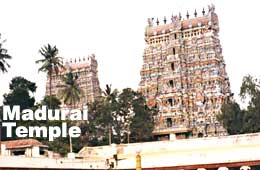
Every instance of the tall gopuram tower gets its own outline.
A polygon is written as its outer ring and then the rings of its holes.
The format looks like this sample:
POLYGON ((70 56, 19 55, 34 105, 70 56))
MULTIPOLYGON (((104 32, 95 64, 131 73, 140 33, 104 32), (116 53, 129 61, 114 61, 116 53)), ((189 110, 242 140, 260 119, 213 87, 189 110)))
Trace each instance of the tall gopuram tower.
MULTIPOLYGON (((60 69, 58 75, 54 74, 52 76, 52 94, 57 97, 60 98, 60 94, 64 84, 63 77, 70 72, 72 72, 75 77, 77 78, 77 82, 82 92, 80 100, 75 107, 80 108, 81 108, 87 105, 87 103, 91 103, 97 98, 101 96, 101 91, 98 76, 98 64, 94 54, 92 54, 85 58, 85 57, 77 59, 70 59, 70 61, 68 61, 64 62, 65 69, 60 69)), ((46 85, 46 95, 50 95, 49 88, 50 78, 48 75, 46 85)), ((62 107, 67 107, 71 108, 73 106, 68 106, 63 103, 62 102, 62 107)))
POLYGON ((229 80, 225 68, 225 64, 222 53, 219 37, 218 38, 219 26, 218 17, 215 11, 214 5, 210 5, 207 12, 203 9, 202 13, 199 17, 196 10, 192 19, 187 11, 186 20, 180 14, 177 16, 172 16, 168 23, 165 16, 161 25, 158 19, 156 21, 152 18, 148 19, 148 25, 145 30, 145 39, 146 45, 143 57, 143 65, 140 73, 141 79, 139 87, 139 91, 146 97, 148 105, 156 107, 160 110, 156 120, 156 126, 153 132, 160 140, 167 139, 194 137, 213 136, 226 135, 226 131, 216 119, 216 115, 221 113, 221 105, 231 96, 229 80))

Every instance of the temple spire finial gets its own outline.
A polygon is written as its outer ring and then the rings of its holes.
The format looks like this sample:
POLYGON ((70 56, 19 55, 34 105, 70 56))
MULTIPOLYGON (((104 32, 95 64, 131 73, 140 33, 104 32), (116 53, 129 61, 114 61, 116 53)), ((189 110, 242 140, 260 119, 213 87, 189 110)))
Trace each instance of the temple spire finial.
POLYGON ((186 15, 187 19, 189 19, 189 15, 188 10, 186 15))
POLYGON ((153 18, 148 18, 148 26, 151 26, 149 27, 153 26, 153 18))
POLYGON ((209 4, 208 7, 208 12, 211 12, 211 8, 209 4))
POLYGON ((197 12, 195 8, 194 16, 197 17, 197 12))
POLYGON ((157 17, 157 22, 156 20, 157 25, 159 25, 159 21, 157 17))
POLYGON ((163 19, 165 25, 167 22, 166 16, 164 16, 164 21, 163 19))
POLYGON ((183 19, 182 18, 180 11, 179 14, 179 20, 183 19))

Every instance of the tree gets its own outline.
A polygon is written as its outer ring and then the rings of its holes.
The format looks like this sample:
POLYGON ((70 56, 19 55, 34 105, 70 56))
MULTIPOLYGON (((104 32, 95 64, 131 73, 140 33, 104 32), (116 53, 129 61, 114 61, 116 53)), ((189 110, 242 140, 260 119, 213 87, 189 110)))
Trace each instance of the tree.
POLYGON ((152 132, 154 128, 155 123, 154 121, 154 117, 158 112, 158 110, 154 108, 151 108, 147 107, 145 98, 139 93, 137 93, 137 97, 133 102, 133 106, 134 110, 133 110, 135 114, 131 122, 130 126, 130 130, 131 134, 130 135, 131 142, 140 142, 149 141, 153 139, 153 135, 152 132))
MULTIPOLYGON (((12 79, 10 85, 9 84, 10 91, 8 94, 4 94, 4 99, 3 104, 12 107, 15 105, 19 105, 21 110, 26 109, 30 109, 34 108, 35 99, 34 98, 32 95, 36 90, 36 84, 22 77, 16 77, 12 79)), ((17 126, 22 126, 20 125, 26 126, 30 124, 34 124, 36 122, 28 121, 24 121, 20 120, 22 121, 15 121, 17 124, 17 126)), ((8 138, 9 140, 11 139, 15 139, 17 135, 13 134, 13 138, 8 138)), ((6 135, 3 135, 3 137, 6 137, 6 135)), ((4 138, 2 139, 6 140, 8 139, 4 138)), ((7 131, 2 131, 5 132, 7 131)))
MULTIPOLYGON (((80 98, 83 92, 79 86, 77 82, 77 78, 79 77, 73 75, 73 74, 71 71, 63 77, 63 83, 65 83, 61 86, 62 88, 59 93, 60 93, 61 98, 65 104, 67 104, 73 108, 76 108, 76 104, 80 101, 80 98)), ((72 152, 72 140, 70 136, 69 138, 70 142, 70 152, 72 152)))
POLYGON ((110 103, 115 103, 117 98, 118 92, 118 90, 116 89, 112 90, 111 83, 110 85, 106 84, 106 88, 104 89, 103 93, 106 98, 106 102, 107 101, 110 103))
POLYGON ((57 97, 53 96, 45 96, 41 103, 41 105, 46 105, 48 108, 53 109, 59 109, 61 104, 61 102, 57 97), (52 101, 52 105, 50 105, 50 101, 52 101))
POLYGON ((10 91, 8 94, 4 94, 4 102, 3 100, 4 105, 10 105, 11 107, 15 105, 19 105, 21 109, 21 110, 31 108, 34 106, 35 101, 34 97, 29 94, 35 92, 37 87, 35 83, 28 80, 22 77, 14 77, 11 81, 10 85, 9 86, 10 91))
MULTIPOLYGON (((45 105, 50 109, 59 109, 61 103, 59 99, 54 96, 45 96, 43 100, 38 104, 35 104, 35 100, 33 96, 32 98, 32 92, 33 94, 36 90, 36 84, 30 81, 29 81, 22 77, 16 77, 11 80, 10 86, 9 84, 10 92, 10 93, 4 95, 4 104, 6 105, 10 105, 11 107, 15 105, 19 105, 21 109, 21 110, 26 109, 30 109, 35 110, 40 108, 44 105, 45 105), (49 100, 53 100, 52 101, 51 107, 50 104, 49 100)), ((63 156, 69 152, 69 147, 68 149, 69 141, 68 143, 69 139, 68 137, 65 138, 61 137, 55 138, 53 142, 48 141, 45 137, 37 138, 37 140, 41 141, 44 144, 48 145, 50 150, 51 150, 60 154, 63 156)), ((61 128, 63 121, 61 120, 43 120, 39 121, 35 120, 27 121, 19 120, 21 121, 14 121, 17 123, 17 127, 20 126, 24 126, 28 128, 30 126, 40 126, 38 127, 45 126, 47 127, 52 126, 58 126, 61 128)), ((8 140, 17 139, 17 137, 14 132, 12 135, 12 138, 6 138, 6 130, 2 130, 2 134, 1 135, 3 140, 8 140)), ((3 113, 2 107, 0 107, 0 117, 1 117, 3 113)), ((70 126, 72 122, 66 119, 66 123, 70 126)), ((75 150, 79 150, 79 145, 75 145, 74 148, 75 150)), ((74 141, 80 140, 79 139, 79 138, 74 139, 74 141)))
POLYGON ((60 98, 62 99, 65 104, 67 104, 72 107, 75 108, 77 103, 80 101, 80 97, 82 96, 83 92, 80 87, 78 83, 77 82, 78 77, 73 75, 74 74, 70 71, 69 73, 64 76, 62 80, 63 80, 63 85, 59 86, 62 88, 59 93, 60 98))
POLYGON ((30 81, 29 81, 23 77, 19 76, 17 77, 16 77, 12 79, 10 84, 9 86, 10 90, 14 90, 20 88, 34 93, 35 92, 36 92, 37 87, 35 83, 30 81))
POLYGON ((243 78, 242 84, 240 88, 240 95, 242 99, 245 99, 248 95, 248 97, 253 98, 257 96, 260 92, 259 87, 260 89, 260 80, 256 79, 258 78, 254 78, 250 75, 248 75, 243 78))
POLYGON ((114 125, 114 130, 116 135, 116 139, 117 143, 123 143, 129 141, 130 127, 130 123, 132 119, 135 114, 133 111, 133 100, 134 100, 136 96, 136 92, 134 91, 130 88, 126 88, 122 90, 118 97, 118 106, 115 112, 112 114, 114 122, 113 127, 114 125))
MULTIPOLYGON (((55 152, 60 154, 61 156, 65 156, 69 151, 69 147, 68 149, 69 143, 69 138, 67 137, 60 137, 62 136, 53 139, 55 140, 51 141, 50 141, 44 137, 40 138, 37 138, 37 140, 41 141, 41 142, 49 147, 48 149, 55 152)), ((34 107, 40 108, 43 106, 47 106, 49 110, 50 109, 60 109, 61 102, 57 97, 53 96, 45 96, 41 102, 36 106, 34 107), (51 106, 50 105, 50 100, 52 101, 51 106)), ((47 126, 45 127, 53 126, 57 126, 61 128, 62 128, 62 123, 65 121, 59 120, 42 120, 40 121, 33 121, 35 122, 34 126, 47 126)), ((70 127, 71 121, 67 120, 66 120, 66 122, 70 127)), ((53 110, 52 110, 53 112, 55 111, 53 110)))
POLYGON ((221 121, 223 123, 224 127, 228 132, 231 135, 243 133, 243 121, 244 113, 240 108, 239 104, 233 101, 229 101, 228 103, 223 104, 221 110, 222 114, 217 115, 217 119, 221 121))
MULTIPOLYGON (((39 53, 45 58, 36 61, 37 64, 41 64, 41 66, 38 70, 38 71, 45 72, 48 74, 49 80, 49 96, 52 96, 52 76, 54 72, 57 75, 59 73, 59 69, 64 67, 61 60, 61 57, 58 57, 58 50, 55 45, 52 47, 49 43, 47 46, 43 46, 39 51, 39 53)), ((50 99, 50 106, 52 101, 50 99)))
POLYGON ((88 103, 88 122, 87 127, 84 128, 83 132, 88 144, 88 145, 93 146, 104 145, 111 144, 112 138, 113 137, 110 132, 112 127, 113 121, 111 113, 111 107, 108 103, 105 96, 101 96, 92 103, 88 103))
POLYGON ((105 96, 103 96, 93 102, 89 104, 89 122, 85 130, 88 145, 94 146, 106 144, 110 144, 112 140, 114 144, 115 143, 123 143, 136 142, 147 141, 152 139, 152 133, 154 125, 153 117, 156 113, 156 109, 151 109, 147 107, 145 99, 141 94, 129 88, 124 89, 119 93, 116 89, 112 91, 110 86, 107 85, 104 92, 105 96), (112 135, 110 135, 110 131, 112 135))
MULTIPOLYGON (((2 47, 2 46, 5 41, 1 41, 3 42, 0 42, 0 69, 3 73, 7 72, 7 68, 11 67, 10 66, 7 62, 6 60, 13 58, 8 54, 7 55, 7 50, 3 48, 2 47)), ((1 38, 1 33, 0 35, 0 40, 1 38)))
POLYGON ((113 143, 112 142, 112 127, 113 121, 112 112, 118 107, 117 104, 118 93, 117 89, 116 89, 112 91, 111 83, 110 85, 106 84, 106 87, 103 93, 105 96, 106 107, 105 116, 107 118, 105 118, 108 124, 107 130, 108 128, 108 134, 109 144, 113 143))
POLYGON ((260 80, 257 79, 252 77, 253 76, 248 75, 243 78, 243 81, 240 90, 240 95, 242 100, 248 99, 249 100, 248 107, 245 109, 241 110, 238 104, 234 101, 230 101, 223 105, 222 106, 222 114, 221 114, 217 117, 219 121, 221 121, 227 130, 229 134, 238 134, 251 133, 260 132, 260 80))
POLYGON ((249 99, 249 101, 247 109, 245 110, 244 125, 244 132, 247 133, 251 133, 260 132, 260 79, 254 78, 252 76, 248 75, 249 76, 245 76, 243 79, 242 85, 240 89, 240 95, 242 99, 245 99, 247 96, 249 99))

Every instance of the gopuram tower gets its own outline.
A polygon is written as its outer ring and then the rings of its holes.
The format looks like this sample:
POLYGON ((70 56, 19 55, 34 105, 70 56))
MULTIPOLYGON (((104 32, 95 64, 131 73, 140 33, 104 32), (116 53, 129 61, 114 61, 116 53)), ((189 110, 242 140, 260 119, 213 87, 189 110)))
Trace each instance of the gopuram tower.
POLYGON ((165 16, 161 25, 158 19, 156 21, 152 18, 148 18, 148 25, 145 30, 145 38, 146 46, 144 50, 143 61, 141 72, 141 80, 139 86, 139 91, 146 97, 148 105, 159 108, 159 113, 156 119, 156 126, 153 133, 159 140, 191 137, 215 136, 226 135, 226 131, 216 119, 216 115, 221 113, 221 105, 231 96, 229 79, 226 72, 220 41, 218 36, 219 28, 218 16, 215 12, 215 6, 210 5, 207 12, 203 9, 200 17, 195 9, 192 19, 187 11, 185 20, 180 14, 176 16, 172 16, 168 23, 165 16))
MULTIPOLYGON (((52 73, 51 78, 52 76, 51 87, 52 95, 57 96, 55 97, 60 98, 61 94, 60 94, 62 89, 64 88, 64 82, 63 77, 70 72, 72 72, 72 73, 76 79, 76 80, 81 91, 80 101, 74 106, 70 105, 66 105, 63 101, 61 107, 68 108, 73 108, 73 107, 81 109, 89 103, 95 102, 94 101, 94 100, 101 96, 101 92, 98 75, 98 63, 96 59, 94 54, 92 54, 85 58, 85 57, 77 59, 70 59, 70 61, 63 62, 65 63, 64 64, 65 69, 60 69, 57 75, 52 73)), ((46 85, 46 95, 50 95, 49 85, 50 87, 50 77, 48 74, 46 85)))

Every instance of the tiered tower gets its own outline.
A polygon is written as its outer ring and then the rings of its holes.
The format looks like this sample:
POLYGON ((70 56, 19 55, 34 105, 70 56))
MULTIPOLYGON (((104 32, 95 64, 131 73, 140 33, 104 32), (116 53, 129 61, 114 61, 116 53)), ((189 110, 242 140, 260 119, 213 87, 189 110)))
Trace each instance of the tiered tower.
POLYGON ((168 24, 165 16, 162 25, 157 18, 155 24, 153 18, 148 19, 148 25, 145 31, 145 39, 146 45, 143 58, 143 65, 141 71, 141 80, 139 90, 146 97, 148 105, 157 107, 159 110, 154 131, 154 135, 160 138, 184 138, 192 134, 194 136, 212 136, 225 135, 226 131, 219 123, 216 119, 216 115, 221 113, 221 105, 230 97, 230 86, 228 77, 226 71, 219 38, 218 36, 219 28, 218 16, 216 15, 214 5, 210 5, 206 13, 203 7, 202 16, 198 16, 197 11, 194 12, 194 18, 190 18, 188 11, 185 20, 180 14, 177 16, 172 16, 171 20, 168 24))
MULTIPOLYGON (((97 97, 101 96, 101 91, 99 83, 98 74, 98 65, 94 53, 86 58, 72 59, 69 60, 71 61, 65 61, 64 65, 66 69, 64 70, 60 70, 58 75, 54 74, 52 76, 52 94, 59 98, 59 94, 63 84, 62 77, 70 71, 77 77, 77 81, 83 93, 79 103, 77 105, 78 108, 81 108, 87 104, 93 102, 97 97)), ((46 95, 49 95, 49 77, 48 75, 46 86, 46 95)), ((64 106, 67 107, 71 107, 69 106, 64 106)))

